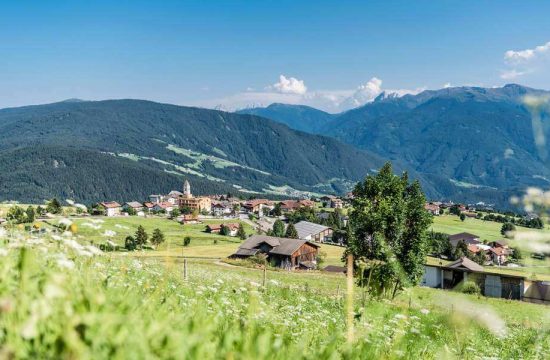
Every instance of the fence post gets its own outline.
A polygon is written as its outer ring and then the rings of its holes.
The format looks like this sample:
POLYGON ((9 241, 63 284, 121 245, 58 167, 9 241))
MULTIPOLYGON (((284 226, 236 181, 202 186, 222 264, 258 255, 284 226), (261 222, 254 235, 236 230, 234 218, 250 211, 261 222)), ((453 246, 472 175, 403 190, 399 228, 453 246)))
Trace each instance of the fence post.
POLYGON ((353 290, 354 285, 353 278, 353 255, 348 253, 347 260, 347 285, 346 312, 347 334, 347 340, 350 345, 353 341, 354 333, 354 326, 353 322, 354 320, 353 297, 353 290))
POLYGON ((266 289, 267 283, 267 276, 266 272, 267 272, 266 266, 264 266, 263 271, 263 288, 266 289))
POLYGON ((184 258, 184 281, 187 281, 188 280, 187 269, 187 260, 188 259, 184 258))

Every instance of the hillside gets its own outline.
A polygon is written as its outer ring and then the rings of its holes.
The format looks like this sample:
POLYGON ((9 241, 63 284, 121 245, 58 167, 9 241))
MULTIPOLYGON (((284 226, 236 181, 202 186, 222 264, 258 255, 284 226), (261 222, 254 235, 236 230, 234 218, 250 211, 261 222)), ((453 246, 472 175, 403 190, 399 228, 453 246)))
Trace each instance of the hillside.
POLYGON ((383 162, 381 158, 367 151, 358 150, 333 139, 294 131, 283 125, 256 116, 177 106, 137 100, 75 101, 0 110, 0 167, 2 178, 0 200, 40 201, 51 196, 67 196, 82 201, 94 201, 110 198, 125 200, 139 198, 148 193, 168 191, 179 187, 185 176, 191 179, 199 193, 210 192, 241 191, 244 196, 260 193, 296 195, 298 190, 324 193, 346 191, 369 171, 380 167, 383 162), (54 164, 69 164, 62 168, 54 164))
POLYGON ((529 94, 540 95, 549 93, 516 85, 508 85, 501 88, 460 87, 423 92, 417 95, 408 95, 401 97, 380 97, 375 101, 364 106, 336 115, 329 122, 319 117, 319 122, 324 124, 317 132, 332 136, 342 141, 399 162, 416 170, 436 188, 440 199, 451 198, 458 200, 476 202, 481 200, 507 206, 509 196, 531 186, 547 187, 550 182, 550 170, 535 145, 531 115, 527 108, 523 105, 522 98, 529 94))
POLYGON ((308 106, 298 105, 291 105, 275 103, 263 108, 254 108, 244 109, 237 112, 243 114, 251 114, 267 118, 284 124, 294 129, 315 134, 320 134, 322 130, 335 116, 320 110, 308 106))

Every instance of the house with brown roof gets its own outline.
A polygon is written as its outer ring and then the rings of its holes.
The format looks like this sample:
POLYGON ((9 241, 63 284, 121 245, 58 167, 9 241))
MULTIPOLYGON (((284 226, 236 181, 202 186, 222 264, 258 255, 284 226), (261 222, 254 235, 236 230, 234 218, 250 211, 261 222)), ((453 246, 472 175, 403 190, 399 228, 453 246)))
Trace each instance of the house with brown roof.
POLYGON ((439 216, 440 214, 440 206, 433 203, 426 203, 424 207, 426 211, 435 216, 439 216))
POLYGON ((123 210, 127 212, 132 210, 136 212, 135 213, 139 215, 143 215, 144 204, 143 206, 143 204, 136 201, 131 201, 133 202, 126 202, 122 207, 123 210))
POLYGON ((273 237, 264 235, 253 235, 246 240, 231 257, 234 258, 246 258, 260 254, 264 254, 269 262, 275 266, 285 269, 290 270, 298 268, 313 269, 317 267, 317 258, 320 246, 310 241, 294 239, 273 237))
POLYGON ((105 210, 105 216, 111 217, 120 215, 121 211, 121 206, 118 202, 112 201, 110 202, 101 202, 100 204, 105 210))
POLYGON ((315 202, 314 202, 310 200, 285 200, 280 202, 281 210, 285 212, 292 212, 297 210, 301 208, 307 207, 311 208, 315 207, 315 202))
POLYGON ((497 265, 501 265, 505 264, 508 260, 508 257, 512 254, 512 250, 506 247, 507 248, 501 247, 493 247, 489 249, 489 254, 493 263, 497 265))
POLYGON ((154 212, 160 212, 168 214, 173 211, 173 210, 176 206, 173 204, 169 202, 163 202, 154 204, 151 210, 154 212))
POLYGON ((209 233, 213 233, 218 234, 221 232, 221 228, 225 226, 229 228, 229 236, 236 236, 239 228, 239 224, 237 223, 222 223, 220 224, 208 224, 206 227, 206 231, 209 233))
POLYGON ((242 206, 247 212, 252 213, 258 213, 265 207, 272 208, 273 204, 272 201, 265 199, 254 199, 252 200, 246 201, 242 206))

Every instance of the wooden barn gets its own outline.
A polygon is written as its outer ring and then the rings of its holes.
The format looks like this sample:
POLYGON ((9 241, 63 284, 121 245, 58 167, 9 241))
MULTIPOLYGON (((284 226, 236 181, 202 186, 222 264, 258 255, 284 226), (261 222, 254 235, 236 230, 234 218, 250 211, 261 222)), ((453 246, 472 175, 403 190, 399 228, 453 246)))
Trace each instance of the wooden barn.
POLYGON ((467 281, 475 282, 480 287, 482 295, 490 297, 497 297, 516 300, 523 300, 524 295, 525 277, 501 273, 485 271, 485 268, 465 257, 463 257, 455 261, 446 265, 426 265, 422 285, 434 288, 452 289, 467 281))
POLYGON ((253 235, 245 241, 231 257, 236 258, 247 258, 259 254, 266 254, 269 262, 274 266, 286 269, 294 269, 298 268, 313 269, 318 265, 316 261, 319 249, 319 245, 306 240, 291 239, 274 237, 262 235, 253 235))

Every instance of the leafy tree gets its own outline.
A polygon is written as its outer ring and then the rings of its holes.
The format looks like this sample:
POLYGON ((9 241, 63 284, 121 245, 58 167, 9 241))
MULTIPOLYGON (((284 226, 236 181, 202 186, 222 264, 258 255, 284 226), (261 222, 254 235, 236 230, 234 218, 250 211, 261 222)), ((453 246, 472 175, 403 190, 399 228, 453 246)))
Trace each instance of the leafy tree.
POLYGON ((460 213, 459 217, 462 222, 465 221, 466 217, 464 213, 460 213))
POLYGON ((507 222, 503 224, 500 231, 501 235, 507 236, 505 235, 509 232, 515 231, 516 229, 515 225, 514 225, 511 223, 507 222))
POLYGON ((134 237, 130 235, 125 238, 125 249, 129 250, 127 251, 132 251, 136 249, 136 242, 134 237))
POLYGON ((154 229, 151 239, 151 243, 157 247, 165 241, 165 237, 163 233, 162 233, 160 229, 156 228, 157 229, 154 229))
POLYGON ((137 214, 136 210, 134 208, 130 207, 129 206, 126 210, 127 214, 131 216, 136 216, 137 214))
POLYGON ((231 232, 230 228, 228 226, 224 225, 222 225, 220 231, 220 235, 229 236, 231 232))
POLYGON ((453 252, 453 256, 452 256, 454 260, 458 259, 461 257, 467 257, 468 255, 468 251, 467 244, 463 241, 459 241, 455 248, 453 252))
POLYGON ((357 260, 363 260, 369 264, 376 264, 376 268, 361 270, 368 273, 360 277, 365 280, 371 271, 373 289, 379 293, 392 289, 393 296, 403 287, 417 284, 421 279, 428 248, 428 238, 427 234, 432 218, 424 209, 425 197, 418 182, 409 183, 406 172, 400 177, 393 174, 391 165, 388 161, 376 175, 368 175, 364 181, 357 184, 354 190, 353 210, 350 216, 350 232, 346 253, 352 253, 357 260))
POLYGON ((459 205, 455 204, 449 208, 449 213, 458 216, 460 216, 461 212, 459 205))
POLYGON ((135 241, 137 246, 141 248, 142 247, 146 244, 148 239, 148 235, 142 225, 139 225, 135 234, 135 241))
POLYGON ((522 259, 523 257, 521 250, 518 248, 511 248, 512 252, 510 256, 512 259, 518 261, 522 259))
POLYGON ((171 211, 170 215, 172 218, 176 218, 181 215, 181 212, 179 208, 175 208, 171 211))
POLYGON ((238 236, 241 240, 245 240, 246 238, 246 233, 244 227, 245 226, 241 223, 240 222, 239 227, 237 233, 237 238, 238 236))
POLYGON ((472 260, 480 265, 484 265, 486 261, 486 257, 484 252, 483 251, 479 251, 473 256, 472 256, 471 260, 472 260))
POLYGON ((285 226, 283 222, 280 220, 278 219, 274 222, 273 227, 273 236, 278 237, 284 237, 285 233, 285 226))
POLYGON ((26 222, 26 218, 27 218, 25 211, 20 207, 16 205, 11 207, 10 208, 6 216, 7 220, 11 221, 12 223, 21 224, 26 222))
POLYGON ((35 218, 35 211, 33 207, 32 206, 28 206, 26 210, 26 222, 30 223, 34 222, 35 218))
POLYGON ((189 246, 191 242, 191 238, 188 236, 184 237, 184 239, 183 246, 185 247, 189 246))
POLYGON ((451 257, 452 255, 452 246, 449 240, 448 234, 437 232, 431 232, 429 235, 429 249, 430 253, 438 255, 443 255, 451 257))
POLYGON ((187 214, 192 214, 192 212, 193 212, 191 208, 187 207, 183 207, 180 209, 180 213, 182 214, 189 215, 187 214))
POLYGON ((272 215, 275 216, 281 216, 282 214, 281 203, 276 203, 273 210, 272 211, 272 215))
POLYGON ((235 203, 233 206, 233 213, 235 213, 235 214, 239 212, 241 208, 241 205, 239 203, 235 203))
POLYGON ((46 211, 43 207, 39 205, 36 210, 36 214, 39 216, 45 215, 46 211))
POLYGON ((294 224, 290 223, 287 228, 285 233, 284 237, 294 239, 298 239, 298 234, 294 224))
POLYGON ((320 221, 316 214, 314 209, 309 207, 302 207, 291 213, 286 214, 287 219, 292 223, 297 223, 301 221, 307 221, 315 223, 320 223, 320 221))
POLYGON ((47 212, 53 214, 58 214, 62 212, 62 208, 60 203, 59 202, 56 198, 54 198, 48 202, 47 205, 47 212))

